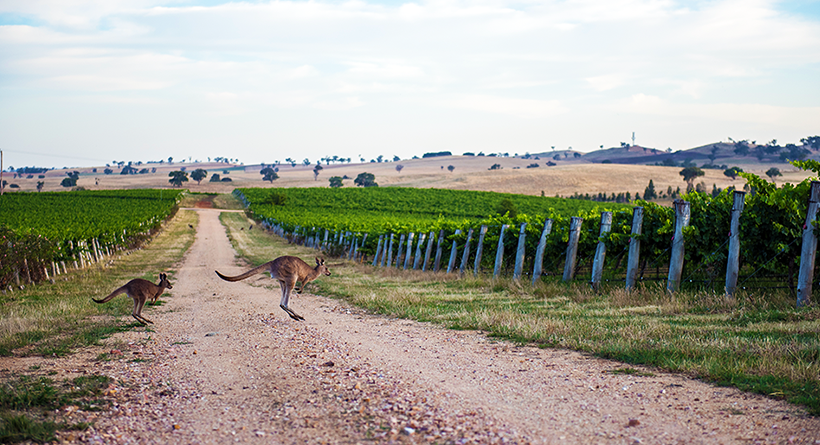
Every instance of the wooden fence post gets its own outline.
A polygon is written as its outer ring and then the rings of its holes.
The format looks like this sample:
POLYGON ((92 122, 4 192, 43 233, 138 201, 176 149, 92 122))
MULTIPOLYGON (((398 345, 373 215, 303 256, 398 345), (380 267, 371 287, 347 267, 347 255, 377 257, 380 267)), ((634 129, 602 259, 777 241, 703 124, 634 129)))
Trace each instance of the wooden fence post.
MULTIPOLYGON (((389 267, 392 263, 392 254, 394 238, 394 233, 390 233, 389 247, 386 252, 386 256, 383 252, 381 262, 381 267, 385 267, 385 257, 386 259, 386 265, 389 267)), ((387 241, 384 242, 387 243, 387 241)))
POLYGON ((739 271, 740 237, 739 238, 740 217, 744 207, 745 191, 734 191, 733 200, 733 207, 731 213, 727 267, 725 290, 727 298, 733 298, 736 290, 739 271))
MULTIPOLYGON (((457 254, 457 240, 454 239, 453 242, 448 263, 447 272, 448 274, 451 273, 454 267, 457 254)), ((456 229, 455 234, 453 235, 457 236, 461 233, 461 229, 456 229)))
POLYGON ((504 247, 503 241, 505 232, 509 225, 504 224, 501 227, 497 249, 495 262, 493 274, 494 279, 498 278, 500 273, 501 265, 503 259, 504 247))
POLYGON ((479 231, 479 237, 477 245, 476 256, 474 266, 474 276, 477 276, 480 271, 480 265, 482 257, 483 251, 484 239, 487 232, 488 227, 486 225, 482 225, 479 231))
POLYGON ((420 233, 418 241, 414 260, 413 265, 413 270, 418 270, 419 266, 422 256, 422 248, 425 242, 426 234, 424 233, 420 233))
POLYGON ((401 234, 399 240, 398 247, 396 255, 396 260, 395 264, 397 269, 400 268, 401 264, 402 252, 403 247, 405 238, 405 234, 401 234))
MULTIPOLYGON (((592 274, 591 281, 593 289, 598 290, 602 279, 602 273, 606 255, 606 245, 600 238, 597 246, 592 268, 592 274)), ((603 237, 611 231, 612 217, 613 217, 612 212, 602 212, 600 225, 599 238, 603 237)))
POLYGON ((414 237, 414 233, 412 231, 408 236, 406 250, 403 267, 404 270, 407 270, 413 252, 412 251, 414 237))
POLYGON ((820 182, 812 180, 806 220, 803 227, 803 240, 797 290, 797 299, 796 303, 797 307, 803 307, 811 302, 813 271, 815 262, 817 246, 817 239, 814 234, 814 225, 820 205, 820 182))
POLYGON ((636 236, 642 234, 643 207, 633 207, 633 216, 631 234, 629 241, 629 246, 628 261, 626 279, 626 289, 631 290, 635 288, 637 280, 637 276, 639 268, 640 258, 640 240, 636 236))
POLYGON ((440 263, 443 250, 443 245, 442 245, 444 237, 444 231, 442 228, 439 233, 437 244, 437 250, 434 263, 434 272, 437 272, 440 268, 440 263))
POLYGON ((676 292, 679 288, 684 262, 684 242, 683 229, 688 226, 690 217, 690 206, 689 202, 677 199, 673 202, 675 210, 675 229, 673 241, 667 286, 668 292, 676 292))
POLYGON ((428 236, 428 240, 424 259, 424 263, 422 265, 422 271, 426 271, 426 268, 429 263, 430 258, 432 251, 432 247, 435 235, 433 231, 431 231, 428 236))
POLYGON ((566 259, 563 277, 563 281, 570 281, 574 278, 578 245, 580 237, 580 233, 582 226, 583 218, 577 217, 572 217, 571 220, 569 232, 569 237, 566 254, 566 259))
POLYGON ((541 276, 543 268, 543 255, 546 245, 547 238, 551 231, 553 220, 551 219, 546 219, 544 225, 540 239, 536 250, 535 261, 533 272, 532 284, 534 285, 541 276))
POLYGON ((473 229, 470 227, 467 237, 462 257, 459 273, 462 275, 465 273, 467 261, 469 260, 470 250, 471 239, 473 234, 473 229))
POLYGON ((513 280, 519 280, 521 276, 523 270, 523 266, 525 251, 526 231, 527 223, 522 223, 519 233, 516 256, 514 267, 513 276, 513 280))
POLYGON ((380 235, 379 238, 376 251, 374 257, 372 264, 375 267, 378 263, 379 259, 379 255, 383 252, 381 252, 384 235, 380 235))

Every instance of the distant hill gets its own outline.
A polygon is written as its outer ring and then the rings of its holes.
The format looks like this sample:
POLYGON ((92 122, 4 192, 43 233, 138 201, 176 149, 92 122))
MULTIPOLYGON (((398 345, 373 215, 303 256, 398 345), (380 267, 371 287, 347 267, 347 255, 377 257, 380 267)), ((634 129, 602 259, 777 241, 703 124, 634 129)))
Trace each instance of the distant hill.
POLYGON ((746 141, 716 142, 685 150, 672 151, 626 144, 620 146, 584 153, 568 150, 530 154, 518 157, 525 159, 542 159, 551 160, 557 164, 574 163, 604 163, 638 165, 680 166, 693 164, 699 167, 724 168, 734 166, 748 167, 783 164, 787 164, 788 160, 805 159, 820 159, 820 137, 814 136, 802 139, 800 145, 795 144, 777 145, 775 141, 765 144, 758 144, 746 141))

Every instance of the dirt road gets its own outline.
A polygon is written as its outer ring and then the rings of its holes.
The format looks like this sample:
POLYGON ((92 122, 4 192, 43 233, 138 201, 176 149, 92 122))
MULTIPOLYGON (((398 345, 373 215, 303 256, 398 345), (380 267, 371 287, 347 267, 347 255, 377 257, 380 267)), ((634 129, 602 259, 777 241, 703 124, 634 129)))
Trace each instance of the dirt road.
POLYGON ((307 320, 303 322, 292 321, 278 306, 280 292, 251 284, 271 282, 265 275, 234 283, 219 280, 213 270, 234 275, 242 270, 218 217, 219 210, 197 209, 200 219, 195 242, 181 266, 167 305, 147 310, 155 332, 132 331, 118 336, 127 343, 119 360, 94 364, 94 372, 107 374, 123 383, 109 392, 118 398, 113 411, 85 417, 96 422, 93 430, 63 435, 64 440, 88 443, 367 443, 611 443, 623 444, 730 443, 820 443, 820 420, 806 416, 801 409, 782 402, 655 371, 646 376, 611 373, 626 366, 568 351, 519 347, 485 338, 478 332, 451 331, 424 324, 369 315, 329 298, 305 294, 293 298, 290 305, 307 320))

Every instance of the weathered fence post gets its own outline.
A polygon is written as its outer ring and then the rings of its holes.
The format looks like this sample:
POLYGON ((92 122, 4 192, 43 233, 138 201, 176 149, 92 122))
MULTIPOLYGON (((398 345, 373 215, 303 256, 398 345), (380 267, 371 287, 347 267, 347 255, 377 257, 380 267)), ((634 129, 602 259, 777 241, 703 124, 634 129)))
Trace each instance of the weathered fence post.
MULTIPOLYGON (((593 289, 597 290, 599 289, 602 277, 602 273, 606 255, 606 245, 600 238, 597 246, 592 268, 591 281, 593 289)), ((599 238, 603 237, 611 231, 612 217, 613 217, 612 212, 602 212, 600 225, 599 238)))
POLYGON ((424 244, 426 236, 426 233, 420 233, 418 241, 415 255, 413 265, 413 270, 418 270, 419 266, 422 256, 422 248, 424 244))
POLYGON ((535 261, 533 272, 532 284, 534 285, 541 276, 543 268, 543 255, 546 245, 547 238, 551 231, 553 220, 551 219, 546 219, 544 225, 540 239, 536 250, 535 261))
POLYGON ((577 217, 572 217, 569 230, 569 236, 566 254, 566 259, 563 277, 563 281, 570 281, 574 278, 576 261, 578 245, 580 237, 580 233, 582 226, 583 218, 577 217))
POLYGON ((380 253, 381 255, 382 245, 384 235, 380 235, 379 238, 376 251, 374 257, 372 264, 374 267, 378 264, 379 258, 380 253))
POLYGON ((414 237, 414 233, 412 231, 408 236, 406 250, 403 267, 404 270, 407 270, 412 254, 412 250, 414 237))
POLYGON ((739 238, 740 217, 744 207, 745 191, 734 191, 733 202, 733 207, 731 213, 727 267, 725 290, 727 298, 733 298, 736 289, 739 271, 740 237, 739 238))
POLYGON ((426 271, 426 268, 429 263, 430 258, 432 251, 432 247, 435 235, 433 231, 431 231, 428 236, 428 240, 424 259, 424 263, 422 265, 422 271, 426 271))
POLYGON ((501 265, 503 259, 504 247, 503 241, 505 232, 509 225, 506 224, 501 227, 497 249, 493 274, 494 279, 498 278, 500 273, 501 265))
POLYGON ((522 223, 519 233, 517 249, 515 262, 514 266, 513 277, 514 280, 519 280, 522 274, 525 251, 525 247, 526 235, 525 230, 527 226, 527 223, 522 223))
POLYGON ((402 250, 403 248, 405 238, 405 234, 401 234, 399 240, 398 247, 396 255, 396 260, 395 264, 397 269, 401 267, 402 250))
POLYGON ((477 245, 476 256, 474 264, 474 276, 477 276, 480 271, 480 264, 482 259, 484 239, 487 232, 488 227, 486 225, 482 225, 479 231, 479 237, 477 245))
MULTIPOLYGON (((457 240, 454 239, 453 242, 448 263, 447 272, 448 274, 451 273, 454 267, 457 254, 457 240)), ((458 236, 461 232, 461 229, 456 229, 454 236, 458 236)))
MULTIPOLYGON (((389 247, 386 252, 386 256, 383 252, 382 256, 381 263, 380 262, 381 267, 385 267, 385 257, 386 259, 386 265, 389 267, 392 263, 392 254, 394 238, 394 234, 391 232, 389 242, 389 247)), ((387 241, 384 242, 387 243, 387 241)))
POLYGON ((802 307, 810 303, 811 299, 813 272, 815 262, 817 246, 817 239, 814 234, 814 225, 820 205, 820 182, 812 180, 806 220, 803 228, 803 240, 797 290, 797 299, 796 303, 797 307, 802 307))
POLYGON ((675 229, 673 241, 667 286, 668 292, 676 292, 679 288, 684 262, 684 242, 683 229, 688 226, 690 217, 690 206, 689 202, 677 199, 673 202, 675 210, 675 229))
POLYGON ((633 207, 633 216, 631 234, 629 241, 629 246, 628 261, 626 279, 626 289, 631 290, 635 288, 640 260, 640 239, 636 237, 642 233, 643 211, 643 207, 633 207))
POLYGON ((467 237, 463 253, 460 267, 459 272, 462 276, 465 273, 467 261, 469 260, 470 250, 471 239, 473 234, 473 229, 470 227, 467 237))
POLYGON ((434 264, 434 272, 437 272, 440 268, 440 263, 443 250, 443 245, 442 245, 444 237, 444 231, 442 228, 439 233, 437 244, 437 249, 434 264))

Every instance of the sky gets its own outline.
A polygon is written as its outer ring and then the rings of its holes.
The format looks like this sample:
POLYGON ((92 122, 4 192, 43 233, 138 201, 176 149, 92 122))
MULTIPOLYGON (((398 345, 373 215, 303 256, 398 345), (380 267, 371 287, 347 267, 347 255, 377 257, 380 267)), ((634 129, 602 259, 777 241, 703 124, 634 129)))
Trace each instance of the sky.
POLYGON ((731 139, 786 144, 820 133, 820 0, 726 0, 704 1, 647 0, 327 1, 0 0, 0 145, 6 166, 88 166, 123 161, 225 157, 249 164, 331 156, 369 160, 378 156, 408 158, 438 151, 523 154, 568 149, 585 152, 632 142, 645 147, 679 150, 731 139))

